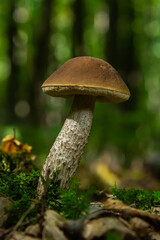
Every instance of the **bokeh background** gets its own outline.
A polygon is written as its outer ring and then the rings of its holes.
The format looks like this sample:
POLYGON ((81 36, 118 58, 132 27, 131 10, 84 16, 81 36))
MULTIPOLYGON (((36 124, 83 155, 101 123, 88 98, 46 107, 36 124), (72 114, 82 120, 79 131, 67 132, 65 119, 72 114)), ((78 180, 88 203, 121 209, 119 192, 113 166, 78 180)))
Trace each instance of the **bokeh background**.
POLYGON ((41 167, 69 111, 71 104, 71 100, 67 100, 45 96, 41 89, 42 82, 57 68, 70 58, 78 56, 89 56, 101 58, 108 61, 117 69, 129 88, 132 96, 127 102, 119 104, 96 103, 92 129, 86 149, 77 175, 85 185, 91 182, 105 186, 120 181, 132 185, 135 179, 139 182, 140 186, 150 188, 158 186, 151 183, 150 173, 158 179, 160 160, 159 154, 160 144, 160 38, 160 0, 154 0, 45 0, 0 0, 0 140, 7 135, 13 135, 13 128, 16 128, 16 138, 22 142, 27 143, 33 147, 32 152, 37 156, 35 162, 37 166, 41 167))

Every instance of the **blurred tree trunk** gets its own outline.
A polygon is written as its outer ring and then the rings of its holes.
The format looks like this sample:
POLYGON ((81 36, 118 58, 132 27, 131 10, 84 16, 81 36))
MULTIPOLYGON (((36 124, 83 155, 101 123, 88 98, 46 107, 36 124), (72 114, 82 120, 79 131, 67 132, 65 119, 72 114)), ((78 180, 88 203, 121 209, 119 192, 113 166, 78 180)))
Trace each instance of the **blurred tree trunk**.
POLYGON ((84 55, 84 40, 83 42, 84 27, 85 9, 84 0, 75 0, 73 3, 73 12, 74 16, 73 31, 72 48, 72 55, 73 57, 80 56, 84 55))
POLYGON ((31 84, 30 89, 30 100, 29 100, 31 108, 31 114, 32 122, 35 123, 44 122, 43 117, 44 116, 43 109, 43 104, 41 100, 40 93, 41 95, 41 87, 42 83, 44 80, 47 69, 48 63, 49 48, 50 42, 51 26, 52 4, 52 0, 43 0, 42 7, 42 11, 40 15, 37 28, 35 30, 36 37, 35 48, 35 56, 33 66, 33 75, 31 84))
POLYGON ((8 19, 8 27, 7 32, 9 43, 8 50, 8 54, 10 61, 10 74, 8 78, 7 88, 6 93, 6 105, 7 120, 9 120, 9 122, 15 122, 16 120, 16 115, 14 109, 15 109, 15 105, 17 101, 18 93, 18 74, 19 68, 15 60, 16 47, 14 43, 14 38, 16 37, 17 31, 17 25, 15 21, 13 19, 13 14, 15 10, 15 1, 13 0, 12 1, 8 1, 9 10, 8 19))
MULTIPOLYGON (((137 58, 135 58, 135 54, 134 36, 133 29, 134 13, 134 9, 132 1, 128 1, 120 2, 117 0, 108 0, 109 8, 109 16, 110 24, 109 31, 107 35, 107 50, 106 52, 108 61, 118 70, 128 86, 133 96, 137 95, 137 82, 139 79, 137 78, 139 67, 139 63, 137 58)), ((134 109, 137 107, 137 103, 133 97, 130 100, 123 104, 126 110, 129 109, 134 109)))
POLYGON ((108 1, 109 11, 109 23, 110 23, 109 27, 109 31, 107 35, 107 48, 106 52, 107 54, 107 58, 110 64, 116 67, 117 65, 118 58, 117 57, 118 53, 117 52, 118 48, 117 50, 118 39, 117 41, 118 33, 118 4, 117 0, 110 0, 108 1))

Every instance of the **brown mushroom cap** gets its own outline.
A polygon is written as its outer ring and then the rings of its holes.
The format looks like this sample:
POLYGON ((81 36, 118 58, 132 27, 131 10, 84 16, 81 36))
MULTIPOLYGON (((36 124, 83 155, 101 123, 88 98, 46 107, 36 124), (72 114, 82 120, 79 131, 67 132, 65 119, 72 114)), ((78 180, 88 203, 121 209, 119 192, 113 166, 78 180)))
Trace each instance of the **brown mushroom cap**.
POLYGON ((126 101, 130 97, 130 93, 128 88, 116 70, 108 63, 100 59, 92 57, 79 57, 73 58, 66 62, 45 81, 42 86, 44 92, 52 96, 57 97, 71 97, 76 94, 81 95, 89 95, 96 96, 96 101, 111 102, 116 103, 126 101))

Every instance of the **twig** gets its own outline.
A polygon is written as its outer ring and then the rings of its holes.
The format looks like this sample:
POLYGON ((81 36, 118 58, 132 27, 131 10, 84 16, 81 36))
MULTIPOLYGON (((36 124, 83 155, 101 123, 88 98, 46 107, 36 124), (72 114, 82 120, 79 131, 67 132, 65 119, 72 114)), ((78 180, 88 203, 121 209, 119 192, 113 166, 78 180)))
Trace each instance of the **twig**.
POLYGON ((0 197, 2 197, 9 200, 10 202, 14 203, 14 201, 2 193, 0 193, 0 197))
POLYGON ((44 191, 42 195, 41 202, 41 215, 44 214, 45 206, 46 197, 48 188, 49 180, 50 170, 48 170, 47 172, 46 183, 45 181, 44 191))
POLYGON ((31 211, 35 206, 34 202, 32 205, 31 203, 31 205, 27 210, 22 216, 19 220, 15 226, 13 230, 16 231, 17 229, 18 227, 19 229, 19 225, 21 225, 23 221, 26 217, 31 211))
MULTIPOLYGON (((46 179, 43 193, 41 199, 41 215, 44 215, 45 209, 45 204, 48 187, 49 181, 50 170, 47 171, 47 175, 46 179)), ((40 232, 42 232, 43 228, 43 223, 44 219, 42 218, 39 222, 40 232)))
POLYGON ((32 219, 24 223, 22 223, 23 221, 30 212, 35 206, 35 204, 33 203, 22 216, 19 220, 16 225, 9 228, 1 233, 0 234, 0 239, 2 239, 6 236, 5 240, 8 240, 10 236, 10 234, 13 234, 18 228, 22 227, 27 226, 32 222, 35 220, 39 220, 40 232, 42 232, 43 228, 43 220, 45 209, 45 204, 47 192, 48 189, 49 179, 50 170, 48 170, 47 174, 46 183, 45 181, 44 191, 41 198, 41 213, 39 217, 32 218, 32 219), (5 235, 9 234, 8 235, 8 236, 5 235))
POLYGON ((13 129, 13 137, 15 140, 16 136, 16 132, 14 127, 13 129))
MULTIPOLYGON (((13 227, 12 232, 13 233, 17 230, 22 223, 23 221, 30 212, 35 206, 34 202, 32 205, 31 203, 31 205, 27 210, 21 217, 15 226, 13 227)), ((6 240, 8 240, 10 236, 10 233, 6 238, 6 240)))
MULTIPOLYGON (((33 218, 26 222, 22 223, 18 226, 16 230, 21 227, 25 227, 29 225, 34 221, 37 220, 37 221, 41 219, 43 216, 41 215, 38 217, 33 218)), ((15 231, 14 228, 16 226, 13 226, 5 230, 1 233, 0 234, 0 239, 2 239, 8 234, 14 231, 15 231)))

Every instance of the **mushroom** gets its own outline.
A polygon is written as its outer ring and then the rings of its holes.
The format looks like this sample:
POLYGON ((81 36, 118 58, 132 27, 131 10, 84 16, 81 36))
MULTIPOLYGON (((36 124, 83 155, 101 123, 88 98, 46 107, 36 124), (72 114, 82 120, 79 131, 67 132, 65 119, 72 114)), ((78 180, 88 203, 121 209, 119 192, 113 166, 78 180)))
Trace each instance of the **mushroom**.
MULTIPOLYGON (((78 57, 71 59, 65 63, 56 71, 43 83, 42 88, 45 93, 54 97, 62 97, 66 98, 70 97, 74 97, 73 104, 70 113, 65 121, 61 131, 56 139, 44 164, 42 172, 42 176, 46 181, 48 169, 50 172, 49 177, 52 178, 53 172, 59 169, 57 178, 60 179, 60 186, 63 188, 68 188, 70 179, 76 171, 89 135, 92 123, 95 101, 115 103, 119 103, 128 100, 130 93, 128 88, 116 70, 108 63, 103 60, 93 57, 78 57)), ((40 178, 38 185, 38 192, 41 196, 43 192, 43 185, 40 178)))

